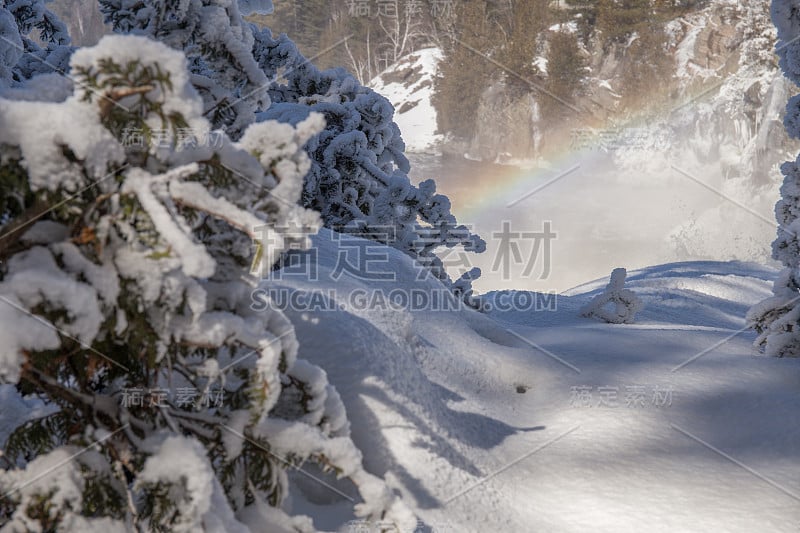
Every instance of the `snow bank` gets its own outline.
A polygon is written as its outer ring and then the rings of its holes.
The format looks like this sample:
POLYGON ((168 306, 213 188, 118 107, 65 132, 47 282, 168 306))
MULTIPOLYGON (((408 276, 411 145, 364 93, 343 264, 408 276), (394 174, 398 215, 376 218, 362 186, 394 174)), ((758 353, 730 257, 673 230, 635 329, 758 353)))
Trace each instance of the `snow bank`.
MULTIPOLYGON (((792 498, 671 428, 670 422, 723 448, 796 493, 800 459, 792 439, 800 438, 797 383, 784 377, 799 368, 765 363, 750 356, 751 332, 741 332, 747 307, 767 295, 775 270, 754 264, 703 262, 669 264, 630 272, 626 284, 646 303, 635 324, 624 327, 579 319, 578 310, 603 291, 607 277, 559 296, 557 310, 496 310, 487 315, 470 310, 417 309, 376 303, 360 305, 356 294, 420 289, 430 294, 442 287, 438 280, 420 276, 412 260, 397 251, 373 246, 354 256, 349 252, 367 241, 322 230, 313 240, 313 252, 297 263, 296 275, 284 275, 274 283, 296 295, 317 295, 317 304, 287 310, 302 340, 298 355, 324 368, 341 395, 352 421, 352 437, 363 451, 368 471, 380 474, 413 505, 425 526, 435 531, 483 532, 487 529, 581 531, 599 522, 604 530, 635 531, 645 521, 656 531, 692 530, 699 522, 706 528, 745 533, 766 523, 776 530, 787 530, 794 522, 792 498), (590 387, 593 395, 592 407, 579 407, 576 387, 590 387), (355 269, 334 275, 342 255, 354 260, 355 269), (596 406, 608 391, 617 391, 612 406, 596 406), (769 454, 758 455, 752 445, 769 441, 769 454), (644 407, 628 406, 635 394, 642 394, 644 407), (670 371, 700 352, 702 356, 678 371, 670 371), (307 264, 315 265, 313 280, 309 280, 307 264), (649 490, 655 477, 659 479, 658 490, 649 490), (578 374, 558 358, 581 370, 578 374)), ((303 487, 292 496, 293 507, 308 512, 321 509, 315 490, 303 487)), ((317 528, 339 528, 342 519, 333 506, 314 523, 317 528)), ((349 528, 365 524, 350 521, 349 528)))

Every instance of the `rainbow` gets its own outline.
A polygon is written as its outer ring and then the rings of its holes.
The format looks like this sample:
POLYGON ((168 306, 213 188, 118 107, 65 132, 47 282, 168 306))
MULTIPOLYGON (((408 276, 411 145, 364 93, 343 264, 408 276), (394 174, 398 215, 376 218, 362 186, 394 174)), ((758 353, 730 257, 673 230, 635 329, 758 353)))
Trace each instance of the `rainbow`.
MULTIPOLYGON (((660 124, 667 123, 671 115, 683 109, 691 109, 691 105, 704 98, 717 92, 709 89, 696 89, 696 93, 685 98, 683 102, 667 110, 662 106, 656 109, 646 103, 624 123, 617 122, 610 116, 591 128, 577 128, 566 135, 561 134, 561 140, 554 140, 538 160, 512 162, 505 164, 487 163, 454 157, 443 164, 458 166, 458 182, 454 183, 452 179, 438 180, 439 191, 451 199, 454 214, 461 220, 474 219, 500 207, 523 202, 540 188, 561 179, 579 180, 588 178, 586 171, 608 158, 609 148, 619 141, 619 133, 628 129, 646 129, 655 123, 660 124), (576 168, 578 160, 581 168, 576 168)), ((722 87, 718 84, 711 89, 722 87)))
POLYGON ((522 162, 521 166, 465 161, 445 161, 444 165, 458 165, 458 183, 451 179, 438 180, 440 192, 450 198, 454 212, 459 220, 472 220, 498 208, 520 206, 539 191, 558 181, 571 179, 578 180, 585 179, 581 171, 591 167, 591 161, 608 156, 599 142, 589 147, 563 150, 556 155, 549 153, 547 159, 531 162, 522 162))

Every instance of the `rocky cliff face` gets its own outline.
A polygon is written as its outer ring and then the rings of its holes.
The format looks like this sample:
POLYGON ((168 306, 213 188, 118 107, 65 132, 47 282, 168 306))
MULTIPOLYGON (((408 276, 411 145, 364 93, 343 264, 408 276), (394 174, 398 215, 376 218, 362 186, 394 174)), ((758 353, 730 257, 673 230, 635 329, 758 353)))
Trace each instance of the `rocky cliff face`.
MULTIPOLYGON (((546 159, 567 149, 581 149, 580 143, 595 144, 601 149, 638 147, 658 145, 660 152, 688 154, 702 163, 717 162, 724 176, 748 175, 757 184, 765 185, 774 179, 775 166, 796 149, 784 132, 782 116, 790 87, 778 69, 773 52, 775 38, 767 0, 746 3, 729 0, 712 0, 699 9, 666 24, 667 39, 664 64, 657 79, 638 98, 639 104, 633 109, 622 109, 621 96, 626 90, 626 82, 642 60, 629 52, 634 41, 603 49, 599 35, 587 43, 581 42, 589 64, 583 83, 584 94, 574 105, 579 108, 549 122, 540 110, 549 96, 536 90, 523 94, 510 90, 503 75, 486 85, 477 114, 477 130, 468 142, 458 142, 428 135, 425 144, 430 150, 431 140, 438 141, 443 152, 502 162, 523 159, 546 159)), ((386 86, 385 79, 396 75, 396 68, 391 68, 373 84, 380 90, 386 86)), ((394 97, 399 123, 403 124, 402 98, 394 97)), ((414 131, 403 130, 413 151, 416 146, 414 131)), ((434 72, 419 72, 419 79, 431 79, 434 72)), ((435 115, 429 114, 429 129, 435 128, 435 115)), ((427 62, 424 67, 435 68, 435 62, 427 62)))
POLYGON ((545 137, 541 122, 540 103, 533 93, 516 96, 509 93, 501 80, 487 87, 477 112, 479 129, 466 149, 469 154, 485 161, 500 161, 512 157, 528 157, 542 152, 545 137))
POLYGON ((775 33, 768 15, 768 1, 756 1, 747 6, 721 1, 712 3, 702 11, 674 22, 676 71, 672 82, 679 101, 688 97, 687 103, 672 109, 668 117, 676 128, 673 144, 682 151, 690 149, 699 161, 718 161, 723 175, 727 177, 749 176, 754 185, 767 185, 773 178, 774 167, 797 148, 788 138, 781 122, 790 87, 778 68, 773 54, 775 33))

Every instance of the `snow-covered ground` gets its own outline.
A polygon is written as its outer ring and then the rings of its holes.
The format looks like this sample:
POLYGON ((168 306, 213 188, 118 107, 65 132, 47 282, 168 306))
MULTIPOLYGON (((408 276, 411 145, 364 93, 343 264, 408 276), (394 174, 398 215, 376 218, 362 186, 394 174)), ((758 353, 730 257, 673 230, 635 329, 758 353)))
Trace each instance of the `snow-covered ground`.
MULTIPOLYGON (((746 308, 769 294, 774 271, 756 264, 707 262, 676 263, 629 272, 627 284, 646 304, 633 325, 609 325, 577 316, 580 307, 605 287, 606 278, 559 295, 555 311, 550 301, 526 293, 496 292, 487 296, 499 309, 486 315, 469 310, 391 309, 376 294, 442 293, 437 281, 418 278, 411 261, 392 249, 369 247, 370 265, 361 264, 361 274, 332 275, 342 267, 342 250, 353 250, 367 243, 323 231, 315 240, 318 265, 316 282, 304 275, 284 276, 280 286, 304 296, 314 293, 336 300, 336 310, 289 310, 301 340, 300 355, 325 368, 346 404, 356 444, 365 452, 366 468, 387 478, 415 509, 430 532, 623 531, 798 531, 800 512, 800 360, 757 357, 750 351, 754 333, 743 329, 746 308), (540 301, 540 310, 508 310, 512 302, 540 301)), ((337 495, 313 483, 294 495, 294 510, 317 516, 317 528, 359 532, 354 522, 344 527, 346 500, 335 506, 337 495)), ((314 299, 296 297, 301 304, 314 299)))
MULTIPOLYGON (((265 286, 281 301, 297 330, 301 356, 324 368, 346 404, 355 442, 365 454, 366 469, 385 477, 418 513, 422 531, 448 532, 609 531, 798 531, 800 511, 800 360, 753 357, 750 345, 755 334, 742 328, 747 307, 768 295, 775 271, 755 264, 706 262, 676 263, 630 272, 626 283, 646 304, 633 325, 609 325, 577 316, 581 307, 606 286, 603 278, 550 299, 524 292, 495 292, 486 296, 496 309, 489 313, 417 304, 412 309, 388 306, 386 297, 445 295, 439 282, 421 275, 410 259, 395 250, 322 230, 306 257, 316 268, 296 266, 265 286)), ((320 530, 361 531, 350 515, 351 501, 299 473, 291 511, 310 514, 320 530)), ((37 402, 20 400, 9 386, 1 387, 0 439, 4 440, 17 417, 36 415, 37 402)), ((339 482, 341 493, 353 495, 352 488, 339 482)))

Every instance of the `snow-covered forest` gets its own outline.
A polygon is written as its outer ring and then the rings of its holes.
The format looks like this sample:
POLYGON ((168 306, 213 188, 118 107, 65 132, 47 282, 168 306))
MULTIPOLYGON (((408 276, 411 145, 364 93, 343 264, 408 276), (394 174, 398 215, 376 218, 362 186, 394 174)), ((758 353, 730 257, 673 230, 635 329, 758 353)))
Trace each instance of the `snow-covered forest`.
POLYGON ((800 16, 798 0, 588 0, 422 0, 95 0, 0 0, 0 520, 0 532, 360 532, 797 531, 800 526, 800 97, 800 16))

